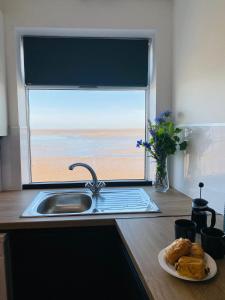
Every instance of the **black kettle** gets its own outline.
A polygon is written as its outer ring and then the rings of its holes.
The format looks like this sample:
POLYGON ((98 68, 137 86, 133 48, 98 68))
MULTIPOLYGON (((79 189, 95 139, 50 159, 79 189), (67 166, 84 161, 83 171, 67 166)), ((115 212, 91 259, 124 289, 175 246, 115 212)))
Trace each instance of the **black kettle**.
POLYGON ((191 220, 195 222, 197 226, 196 229, 197 233, 200 233, 200 230, 203 228, 207 227, 207 213, 205 212, 210 212, 211 214, 211 222, 210 226, 212 229, 215 225, 216 221, 216 215, 215 210, 207 206, 209 202, 201 198, 201 188, 204 187, 204 184, 200 182, 199 184, 200 190, 200 198, 193 199, 192 202, 192 213, 191 220))

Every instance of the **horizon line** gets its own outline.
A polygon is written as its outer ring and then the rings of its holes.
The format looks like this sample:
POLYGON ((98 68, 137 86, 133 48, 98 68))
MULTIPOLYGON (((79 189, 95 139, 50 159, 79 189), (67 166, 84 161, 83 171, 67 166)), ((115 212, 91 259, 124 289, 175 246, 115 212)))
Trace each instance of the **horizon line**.
POLYGON ((30 128, 30 130, 65 130, 69 131, 80 130, 138 130, 136 129, 141 130, 145 130, 145 128, 140 128, 136 127, 134 128, 74 128, 70 129, 66 128, 30 128))

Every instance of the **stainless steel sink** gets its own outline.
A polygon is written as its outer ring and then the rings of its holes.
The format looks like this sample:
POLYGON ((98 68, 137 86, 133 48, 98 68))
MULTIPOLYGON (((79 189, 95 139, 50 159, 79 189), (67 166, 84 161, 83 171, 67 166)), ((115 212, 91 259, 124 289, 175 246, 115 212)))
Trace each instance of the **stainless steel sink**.
POLYGON ((55 194, 51 195, 46 199, 41 202, 37 208, 37 212, 41 214, 52 214, 71 213, 81 213, 90 209, 92 202, 92 200, 90 196, 86 194, 80 193, 62 193, 60 194, 55 194))
POLYGON ((35 217, 77 215, 106 214, 152 212, 158 212, 160 211, 158 207, 155 203, 143 189, 139 188, 104 188, 97 196, 92 194, 89 190, 72 190, 50 191, 39 192, 35 198, 23 213, 21 217, 35 217))
POLYGON ((60 191, 47 191, 39 192, 38 194, 31 203, 26 209, 23 213, 21 217, 29 217, 52 216, 69 215, 78 214, 82 214, 85 212, 89 212, 92 207, 93 202, 92 197, 92 193, 88 191, 79 190, 73 191, 75 190, 62 190, 60 191))

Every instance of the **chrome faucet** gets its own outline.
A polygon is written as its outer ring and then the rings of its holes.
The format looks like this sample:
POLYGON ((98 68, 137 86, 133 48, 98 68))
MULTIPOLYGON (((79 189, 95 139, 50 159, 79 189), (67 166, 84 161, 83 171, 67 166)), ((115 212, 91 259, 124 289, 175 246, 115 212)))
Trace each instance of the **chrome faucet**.
POLYGON ((70 171, 71 170, 72 170, 76 167, 80 166, 85 168, 91 173, 92 177, 92 182, 90 182, 90 181, 85 184, 85 187, 89 188, 92 192, 95 195, 99 194, 99 192, 105 185, 106 184, 102 181, 98 181, 97 176, 95 172, 92 168, 92 167, 87 164, 83 163, 75 163, 68 167, 70 171))

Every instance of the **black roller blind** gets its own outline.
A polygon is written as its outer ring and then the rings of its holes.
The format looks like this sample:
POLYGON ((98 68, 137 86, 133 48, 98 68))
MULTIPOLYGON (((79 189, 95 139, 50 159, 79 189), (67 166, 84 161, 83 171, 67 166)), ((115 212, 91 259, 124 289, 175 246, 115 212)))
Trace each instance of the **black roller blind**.
POLYGON ((148 39, 142 39, 96 38, 52 37, 35 37, 27 36, 23 38, 24 50, 25 83, 28 85, 41 85, 92 86, 133 87, 143 87, 147 86, 148 78, 148 39))

